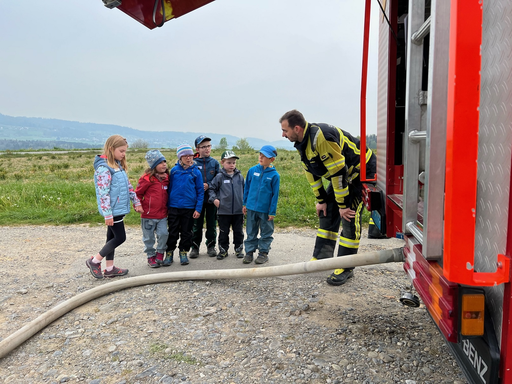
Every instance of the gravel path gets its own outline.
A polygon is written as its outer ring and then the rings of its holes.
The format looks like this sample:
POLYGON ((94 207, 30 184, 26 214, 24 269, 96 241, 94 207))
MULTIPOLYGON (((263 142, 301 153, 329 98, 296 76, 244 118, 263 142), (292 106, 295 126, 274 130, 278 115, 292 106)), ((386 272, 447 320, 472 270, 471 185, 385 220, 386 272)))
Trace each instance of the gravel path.
MULTIPOLYGON (((401 292, 410 286, 400 263, 357 268, 353 279, 341 287, 332 287, 324 282, 328 272, 249 280, 184 281, 131 288, 96 299, 74 310, 48 326, 0 361, 0 383, 49 383, 82 382, 93 384, 124 383, 467 383, 423 306, 417 309, 403 307, 398 300, 401 292)), ((77 294, 112 280, 94 280, 83 262, 101 247, 105 234, 104 226, 76 226, 54 227, 25 226, 21 227, 2 227, 0 241, 0 341, 52 307, 77 294)), ((129 277, 175 271, 228 268, 255 268, 254 264, 246 266, 232 254, 222 261, 207 257, 204 252, 187 266, 173 264, 170 268, 150 269, 145 265, 140 228, 130 227, 127 231, 128 240, 118 249, 116 265, 130 269, 129 277)), ((308 230, 283 230, 276 233, 268 266, 308 261, 312 252, 315 232, 308 230)), ((403 243, 398 239, 368 240, 365 235, 359 252, 401 247, 403 243)))

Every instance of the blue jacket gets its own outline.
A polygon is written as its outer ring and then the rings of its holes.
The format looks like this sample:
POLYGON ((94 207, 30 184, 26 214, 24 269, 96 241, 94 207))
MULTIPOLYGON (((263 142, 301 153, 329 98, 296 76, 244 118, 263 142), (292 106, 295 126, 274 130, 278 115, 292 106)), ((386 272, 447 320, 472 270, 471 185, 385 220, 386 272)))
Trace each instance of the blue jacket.
POLYGON ((202 176, 203 183, 208 183, 209 187, 211 186, 211 182, 215 176, 219 173, 220 167, 219 162, 215 159, 210 156, 209 157, 203 158, 198 157, 194 158, 194 162, 200 172, 202 176))
POLYGON ((130 199, 136 205, 140 205, 140 202, 136 195, 125 171, 119 162, 117 170, 108 166, 105 156, 96 155, 94 162, 94 168, 95 170, 94 177, 98 209, 100 213, 107 219, 117 216, 125 215, 130 212, 130 199))
POLYGON ((267 214, 270 216, 275 216, 277 207, 280 183, 280 175, 273 166, 268 167, 265 169, 259 164, 249 169, 246 178, 243 203, 246 208, 250 210, 267 214))
POLYGON ((178 208, 194 209, 199 212, 202 210, 204 194, 204 189, 202 177, 195 164, 185 170, 178 162, 171 170, 169 178, 169 197, 167 207, 178 208))

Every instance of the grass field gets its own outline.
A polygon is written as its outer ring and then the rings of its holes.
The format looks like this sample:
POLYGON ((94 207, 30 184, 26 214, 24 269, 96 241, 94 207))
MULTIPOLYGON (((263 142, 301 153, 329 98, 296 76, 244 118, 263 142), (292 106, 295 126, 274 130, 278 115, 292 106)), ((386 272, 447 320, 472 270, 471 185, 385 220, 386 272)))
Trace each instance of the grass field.
MULTIPOLYGON (((0 225, 44 224, 49 225, 78 224, 88 223, 92 224, 104 222, 97 209, 93 178, 93 158, 100 150, 81 152, 59 152, 55 153, 41 152, 34 154, 21 154, 10 152, 0 155, 0 225)), ((274 164, 281 177, 280 195, 275 223, 277 227, 301 227, 316 228, 318 223, 315 210, 315 199, 305 178, 298 154, 294 151, 281 150, 274 164)), ((146 150, 129 149, 127 156, 129 178, 135 189, 139 178, 147 167, 144 157, 146 150)), ((237 153, 240 157, 237 166, 245 177, 249 168, 257 163, 258 157, 257 150, 249 153, 237 153)), ((171 168, 176 162, 176 150, 161 149, 171 168)), ((126 218, 126 224, 139 225, 140 215, 133 211, 126 218)), ((214 149, 212 156, 220 160, 220 152, 214 149)), ((367 223, 370 215, 365 211, 362 222, 367 223)))

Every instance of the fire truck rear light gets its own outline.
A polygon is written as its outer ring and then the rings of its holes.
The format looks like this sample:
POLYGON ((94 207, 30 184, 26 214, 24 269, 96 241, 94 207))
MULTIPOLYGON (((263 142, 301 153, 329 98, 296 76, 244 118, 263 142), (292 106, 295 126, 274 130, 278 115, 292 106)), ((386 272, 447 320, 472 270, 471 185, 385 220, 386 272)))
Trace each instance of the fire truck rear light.
POLYGON ((464 294, 462 297, 461 320, 461 334, 465 336, 478 336, 484 334, 484 322, 485 296, 482 294, 464 294))

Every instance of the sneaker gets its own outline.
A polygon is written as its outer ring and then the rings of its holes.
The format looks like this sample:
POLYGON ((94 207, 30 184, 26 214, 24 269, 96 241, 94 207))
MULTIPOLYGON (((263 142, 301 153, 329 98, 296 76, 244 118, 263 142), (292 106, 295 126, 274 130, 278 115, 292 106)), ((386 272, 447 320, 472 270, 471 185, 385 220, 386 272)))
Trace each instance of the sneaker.
POLYGON ((256 264, 262 264, 268 262, 268 254, 263 252, 260 252, 258 256, 255 261, 256 264))
POLYGON ((160 267, 160 263, 157 262, 156 256, 152 256, 147 259, 148 266, 151 268, 158 268, 160 267))
POLYGON ((217 252, 215 246, 211 247, 208 247, 207 252, 207 253, 210 257, 214 257, 217 256, 217 252))
POLYGON ((348 279, 353 277, 354 275, 353 268, 349 269, 336 269, 327 279, 327 283, 331 285, 336 286, 343 285, 348 279))
POLYGON ((128 274, 128 269, 124 269, 118 268, 114 266, 112 270, 110 271, 104 270, 103 272, 103 276, 106 278, 111 278, 119 276, 123 276, 127 274, 128 274))
POLYGON ((189 257, 193 259, 198 257, 199 256, 199 252, 198 249, 194 248, 192 248, 189 254, 189 257))
POLYGON ((188 265, 189 263, 188 257, 187 256, 187 252, 185 251, 180 251, 180 264, 183 265, 188 265))
POLYGON ((244 258, 243 250, 243 246, 239 246, 241 247, 235 248, 235 254, 237 258, 244 258))
POLYGON ((92 262, 92 258, 88 259, 87 259, 85 263, 88 268, 89 268, 92 275, 94 277, 98 279, 102 279, 104 277, 102 272, 101 269, 101 263, 94 263, 92 262))
POLYGON ((162 263, 162 266, 170 266, 173 262, 173 252, 175 251, 168 251, 166 254, 166 256, 162 263))
POLYGON ((163 262, 164 257, 163 253, 158 253, 157 251, 155 259, 156 263, 160 266, 163 262))
POLYGON ((253 259, 253 252, 247 252, 244 258, 243 259, 243 264, 248 264, 252 263, 253 259))
POLYGON ((217 260, 221 260, 225 259, 228 255, 228 253, 226 252, 219 251, 219 252, 217 256, 217 260))

